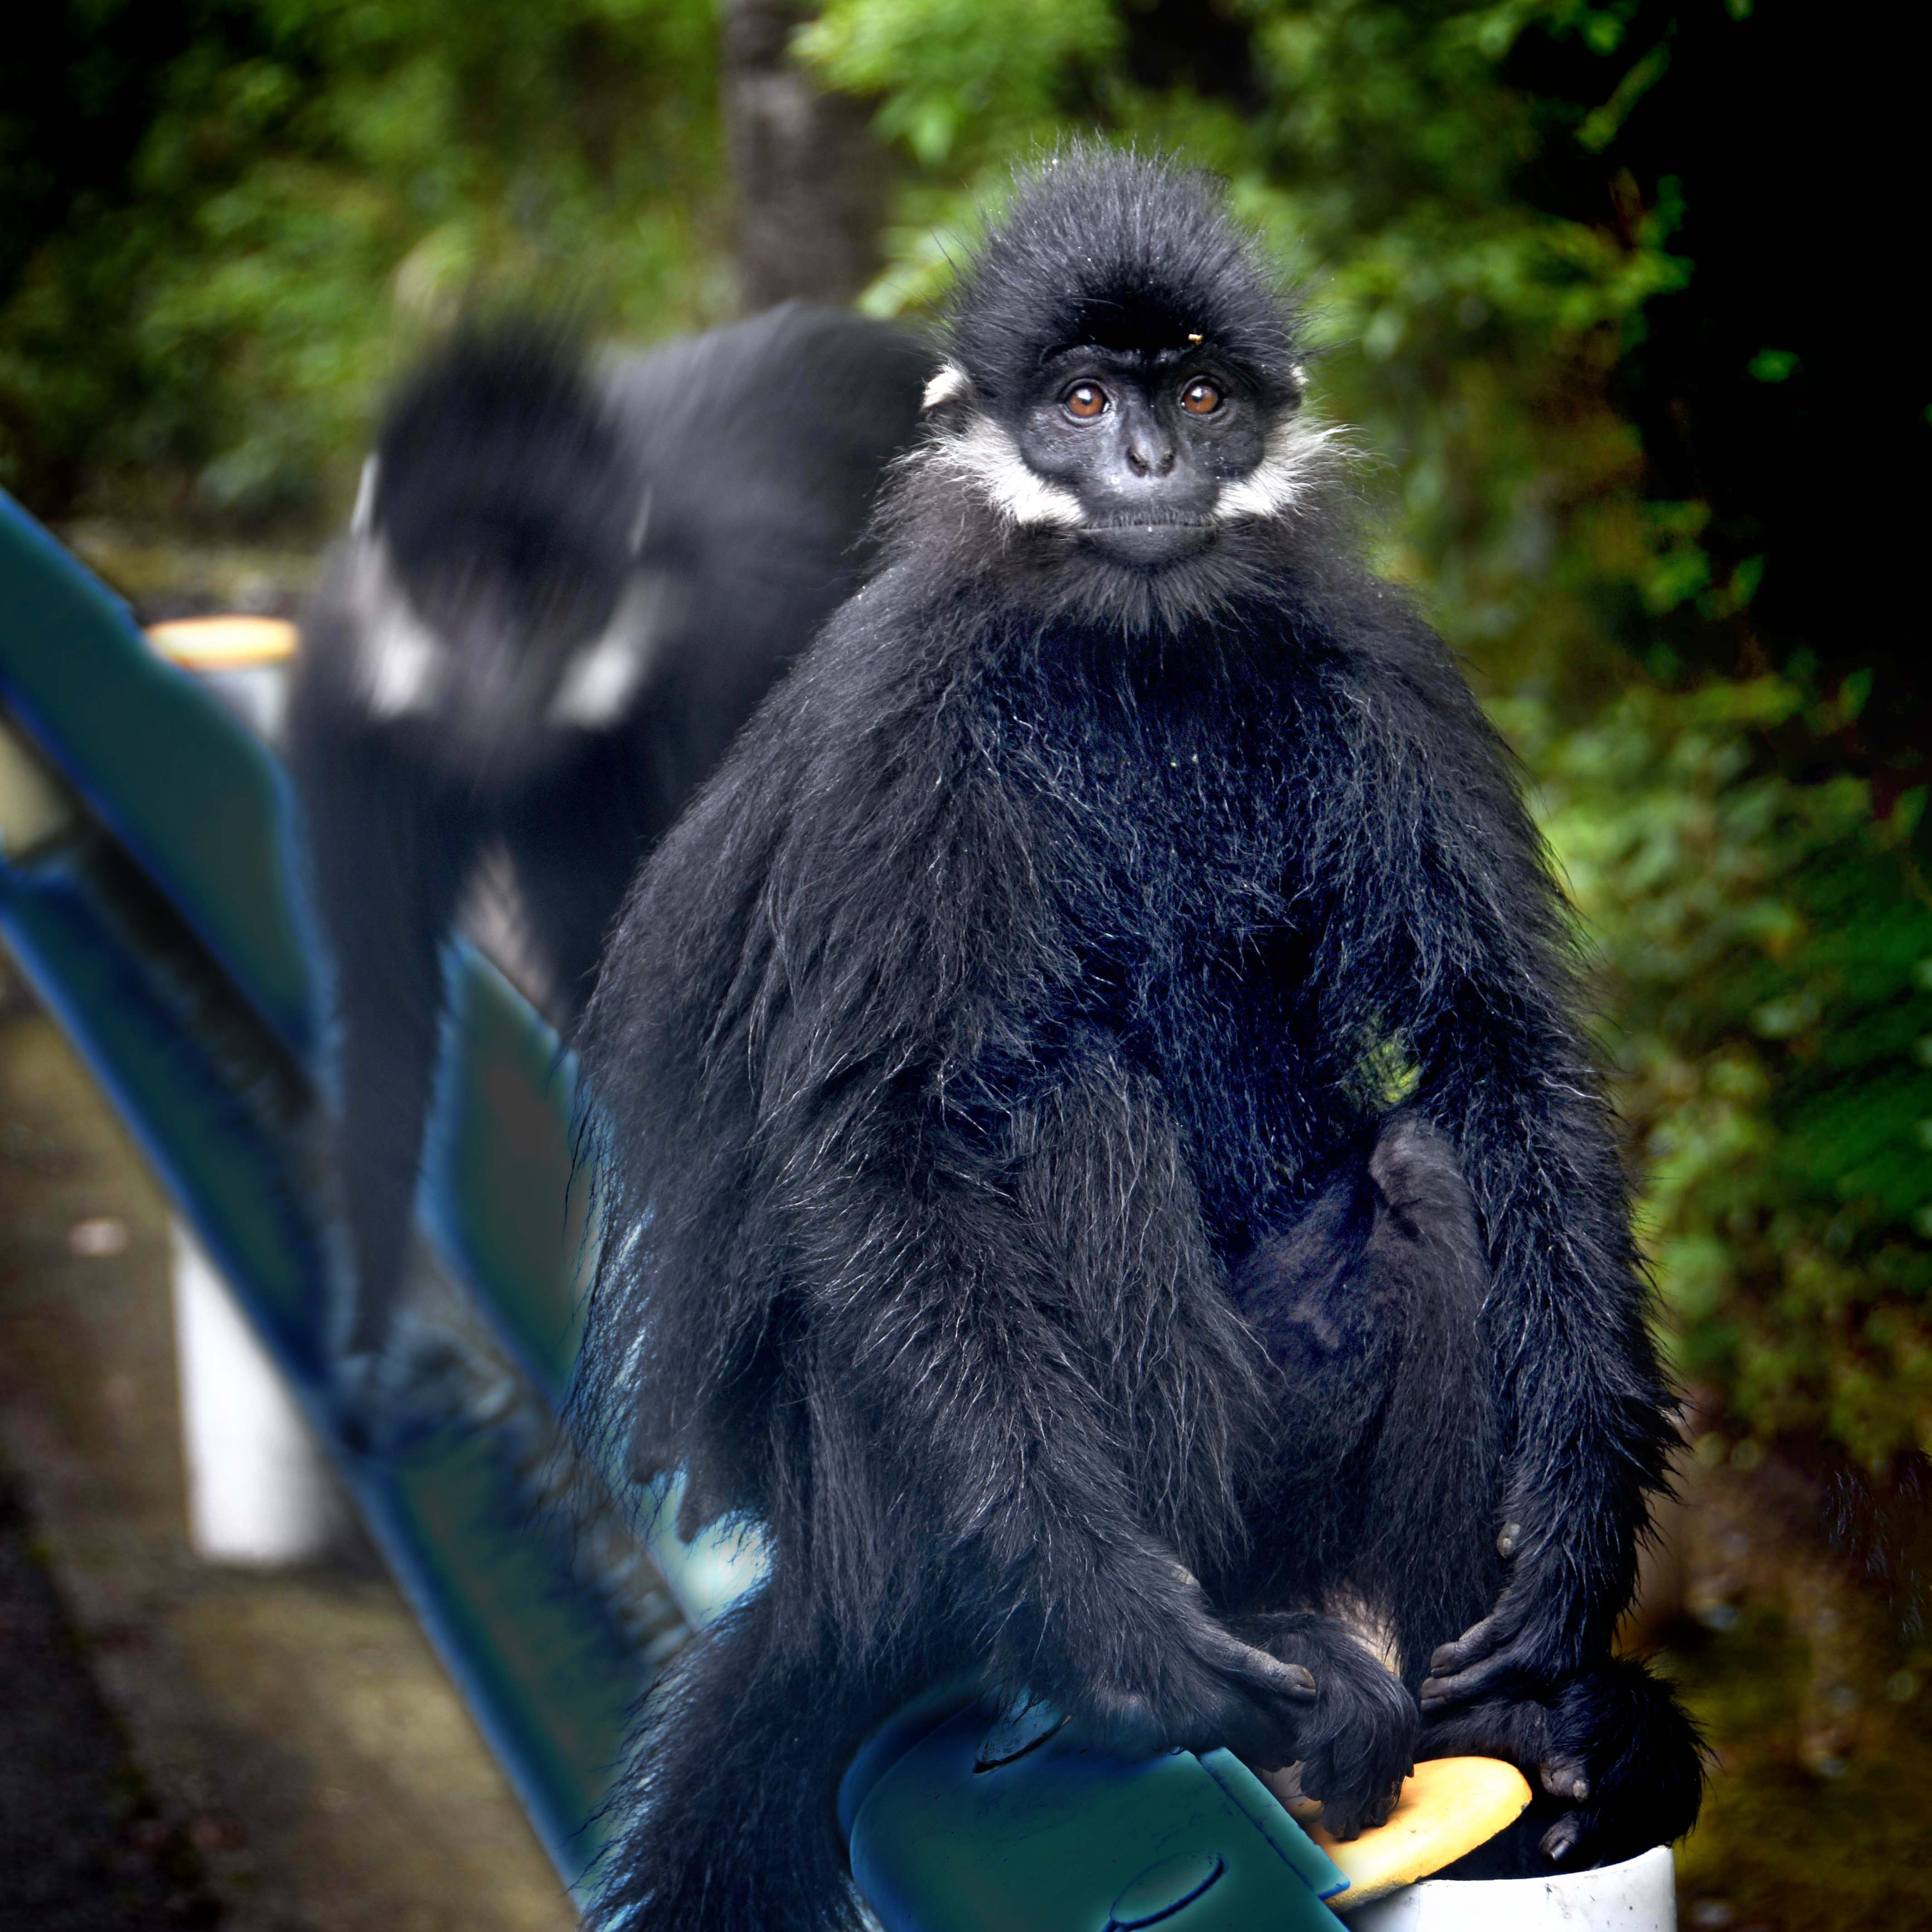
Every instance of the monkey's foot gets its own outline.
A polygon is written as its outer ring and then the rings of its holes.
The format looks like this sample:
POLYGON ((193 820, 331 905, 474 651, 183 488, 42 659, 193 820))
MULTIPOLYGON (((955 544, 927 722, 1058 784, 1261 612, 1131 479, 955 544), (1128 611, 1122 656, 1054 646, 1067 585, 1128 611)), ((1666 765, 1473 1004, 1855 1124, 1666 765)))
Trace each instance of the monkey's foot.
POLYGON ((1521 1868, 1529 1871, 1616 1862, 1682 1836, 1695 1821, 1702 1794, 1704 1747, 1670 1687, 1633 1660, 1607 1659, 1570 1675, 1540 1696, 1487 1699, 1430 1716, 1419 1747, 1425 1759, 1479 1754, 1502 1757, 1518 1767, 1539 1793, 1523 1821, 1528 1828, 1521 1868))

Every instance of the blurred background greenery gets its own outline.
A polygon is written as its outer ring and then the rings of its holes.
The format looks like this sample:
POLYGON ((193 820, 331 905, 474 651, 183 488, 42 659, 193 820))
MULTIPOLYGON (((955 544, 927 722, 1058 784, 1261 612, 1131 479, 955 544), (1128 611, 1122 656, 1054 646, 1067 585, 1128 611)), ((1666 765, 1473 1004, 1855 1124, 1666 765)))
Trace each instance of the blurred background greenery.
POLYGON ((1685 1861, 1697 1924, 1903 1924, 1932 1844, 1892 1798, 1924 1729, 1924 1451, 1932 1448, 1932 729, 1924 619, 1910 591, 1931 413, 1870 145, 1857 133, 1906 113, 1904 65, 1814 7, 1758 0, 832 0, 813 19, 778 0, 50 0, 14 24, 0 68, 0 482, 56 524, 165 546, 236 540, 311 550, 343 508, 374 406, 399 363, 466 305, 539 293, 633 341, 707 323, 794 286, 915 315, 943 296, 956 249, 1013 161, 1078 128, 1174 149, 1220 171, 1306 290, 1324 410, 1354 425, 1383 566, 1424 598, 1525 760, 1551 840, 1588 924, 1668 1345, 1690 1393, 1703 1565, 1683 1599, 1705 1633, 1674 1641, 1736 1780, 1685 1861), (822 169, 773 163, 776 85, 803 88, 856 132, 822 169), (767 216, 784 193, 838 197, 819 275, 773 267, 767 216), (1878 1876, 1862 1891, 1804 1865, 1779 1807, 1822 1817, 1878 1876), (1832 1601, 1821 1611, 1793 1581, 1814 1551, 1832 1601))

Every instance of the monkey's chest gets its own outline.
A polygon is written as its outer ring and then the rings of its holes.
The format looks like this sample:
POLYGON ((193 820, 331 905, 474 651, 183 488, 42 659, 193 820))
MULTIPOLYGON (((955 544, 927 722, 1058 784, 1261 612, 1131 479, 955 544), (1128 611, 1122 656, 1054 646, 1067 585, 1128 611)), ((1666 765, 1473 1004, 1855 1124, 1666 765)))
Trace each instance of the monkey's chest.
POLYGON ((1288 917, 1288 885, 1296 837, 1292 800, 1274 758, 1232 730, 1219 738, 1204 721, 1190 716, 1167 728, 1028 732, 1012 750, 1012 780, 1039 828, 1036 856, 1070 925, 1148 957, 1225 945, 1281 928, 1288 917))
POLYGON ((1081 962, 1077 996, 1088 1022, 1110 1035, 1119 1054, 1148 1082, 1182 1145, 1216 1245, 1238 1254, 1297 1192, 1322 1141, 1334 1132, 1311 983, 1315 936, 1298 927, 1292 883, 1294 828, 1271 808, 1280 793, 1254 774, 1175 751, 1154 766, 1144 762, 1088 795, 1104 800, 1056 831, 1054 878, 1060 918, 1081 962))

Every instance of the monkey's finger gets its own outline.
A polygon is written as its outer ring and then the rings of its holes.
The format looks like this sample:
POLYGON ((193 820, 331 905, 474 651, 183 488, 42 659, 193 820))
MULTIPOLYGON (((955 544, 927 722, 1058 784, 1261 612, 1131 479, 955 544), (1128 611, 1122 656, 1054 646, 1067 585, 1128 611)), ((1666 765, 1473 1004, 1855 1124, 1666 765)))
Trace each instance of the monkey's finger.
POLYGON ((1430 1660, 1432 1678, 1448 1677, 1470 1667, 1503 1646, 1516 1635, 1522 1619, 1521 1612, 1505 1598, 1494 1612, 1465 1631, 1460 1637, 1438 1647, 1430 1660))
POLYGON ((1418 1689, 1418 1704, 1425 1716, 1449 1705, 1474 1701, 1499 1691, 1519 1672, 1519 1662, 1512 1650, 1506 1649, 1493 1653, 1465 1669, 1448 1674, 1431 1675, 1418 1689))
POLYGON ((1538 1766, 1539 1780, 1550 1795, 1580 1804, 1588 1798, 1591 1787, 1586 1768, 1580 1758, 1565 1753, 1546 1757, 1538 1766))
POLYGON ((1286 1675, 1291 1681, 1293 1694, 1305 1699, 1313 1699, 1318 1694, 1317 1682, 1313 1675, 1303 1665, 1290 1663, 1285 1666, 1286 1675))
POLYGON ((1306 1702, 1317 1696, 1318 1686, 1312 1673, 1303 1664, 1284 1662, 1255 1647, 1236 1644, 1238 1657, 1232 1660, 1242 1674, 1262 1678, 1270 1690, 1296 1702, 1306 1702))
POLYGON ((1301 1664, 1282 1661, 1262 1648, 1244 1641, 1218 1625, 1213 1625, 1208 1646, 1217 1666, 1231 1675, 1250 1680, 1259 1679, 1270 1691, 1300 1702, 1316 1696, 1318 1687, 1313 1674, 1301 1664))
POLYGON ((1339 1841, 1352 1840, 1366 1830, 1372 1830, 1386 1824, 1398 1801, 1399 1787, 1394 1791, 1378 1794, 1352 1804, 1324 1804, 1321 1822, 1324 1830, 1339 1841))

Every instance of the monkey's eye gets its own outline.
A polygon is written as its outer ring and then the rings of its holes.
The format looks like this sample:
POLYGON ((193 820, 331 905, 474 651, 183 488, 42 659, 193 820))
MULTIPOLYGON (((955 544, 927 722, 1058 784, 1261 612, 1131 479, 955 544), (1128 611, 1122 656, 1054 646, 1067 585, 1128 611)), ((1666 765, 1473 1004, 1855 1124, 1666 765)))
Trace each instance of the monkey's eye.
POLYGON ((1204 379, 1197 379, 1187 386, 1180 398, 1182 407, 1190 413, 1201 416, 1212 413, 1220 407, 1223 399, 1221 391, 1214 383, 1204 379))
POLYGON ((1084 381, 1074 383, 1062 397, 1063 406, 1068 413, 1078 421, 1091 421, 1106 412, 1108 400, 1105 391, 1095 383, 1084 381))

